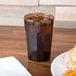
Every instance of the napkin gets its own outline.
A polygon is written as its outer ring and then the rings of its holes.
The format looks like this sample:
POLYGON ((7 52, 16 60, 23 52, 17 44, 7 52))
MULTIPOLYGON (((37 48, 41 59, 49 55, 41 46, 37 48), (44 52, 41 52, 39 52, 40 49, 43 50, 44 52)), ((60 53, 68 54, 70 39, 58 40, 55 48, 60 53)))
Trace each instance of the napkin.
POLYGON ((27 71, 26 67, 25 69, 24 67, 15 57, 11 56, 11 57, 0 58, 0 76, 33 76, 27 71))

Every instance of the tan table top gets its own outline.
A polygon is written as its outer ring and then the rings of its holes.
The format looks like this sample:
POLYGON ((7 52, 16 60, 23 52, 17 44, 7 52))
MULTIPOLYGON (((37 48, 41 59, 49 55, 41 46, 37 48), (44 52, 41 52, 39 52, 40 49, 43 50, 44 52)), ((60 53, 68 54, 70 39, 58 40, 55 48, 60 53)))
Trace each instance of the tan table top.
POLYGON ((58 55, 66 51, 67 51, 73 47, 76 43, 76 29, 68 29, 54 28, 53 36, 52 49, 51 56, 51 60, 44 62, 34 62, 28 59, 27 51, 26 38, 25 34, 25 30, 23 26, 0 26, 0 58, 2 57, 13 56, 17 58, 23 65, 24 66, 27 68, 32 75, 33 76, 51 76, 50 69, 50 65, 52 60, 58 55))

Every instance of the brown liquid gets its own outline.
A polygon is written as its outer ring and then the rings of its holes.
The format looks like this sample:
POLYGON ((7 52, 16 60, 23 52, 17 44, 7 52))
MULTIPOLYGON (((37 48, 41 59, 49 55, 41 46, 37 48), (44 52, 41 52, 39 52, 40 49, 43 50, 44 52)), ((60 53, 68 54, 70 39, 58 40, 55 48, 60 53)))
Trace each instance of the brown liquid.
POLYGON ((48 19, 40 16, 36 16, 38 17, 31 17, 27 18, 34 21, 31 21, 25 20, 25 27, 27 36, 27 40, 28 54, 29 58, 34 61, 45 61, 50 59, 51 44, 52 38, 53 23, 53 20, 48 20, 50 19, 46 20, 48 19))

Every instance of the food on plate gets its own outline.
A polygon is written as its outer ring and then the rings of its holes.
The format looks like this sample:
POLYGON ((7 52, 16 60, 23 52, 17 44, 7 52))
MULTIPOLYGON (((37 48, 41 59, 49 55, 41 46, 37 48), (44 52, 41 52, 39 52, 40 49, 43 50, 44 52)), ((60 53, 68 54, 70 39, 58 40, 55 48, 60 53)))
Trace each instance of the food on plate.
POLYGON ((76 68, 76 46, 73 48, 68 52, 67 53, 65 56, 64 61, 67 68, 73 68, 71 69, 76 68))
POLYGON ((65 64, 68 69, 69 70, 66 70, 63 74, 63 76, 76 76, 76 46, 73 48, 68 52, 67 53, 65 56, 64 60, 65 64))
POLYGON ((76 70, 74 69, 75 70, 70 69, 66 71, 63 73, 63 76, 76 76, 76 70))
POLYGON ((70 56, 71 54, 72 64, 75 64, 76 66, 76 46, 72 49, 71 48, 71 53, 70 56))

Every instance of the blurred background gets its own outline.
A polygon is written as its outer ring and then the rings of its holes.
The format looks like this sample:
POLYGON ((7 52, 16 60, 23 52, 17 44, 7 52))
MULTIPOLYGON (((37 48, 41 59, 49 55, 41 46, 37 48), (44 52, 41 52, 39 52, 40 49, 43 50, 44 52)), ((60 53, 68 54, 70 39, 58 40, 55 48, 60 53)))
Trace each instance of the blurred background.
POLYGON ((58 27, 69 28, 76 28, 76 0, 0 0, 0 25, 3 26, 9 25, 10 26, 24 26, 24 15, 29 14, 27 13, 41 12, 54 15, 55 19, 55 22, 54 27, 58 27))

